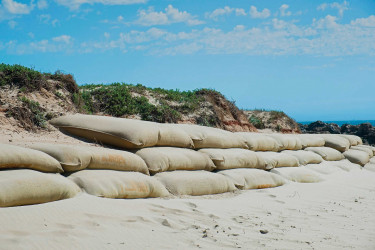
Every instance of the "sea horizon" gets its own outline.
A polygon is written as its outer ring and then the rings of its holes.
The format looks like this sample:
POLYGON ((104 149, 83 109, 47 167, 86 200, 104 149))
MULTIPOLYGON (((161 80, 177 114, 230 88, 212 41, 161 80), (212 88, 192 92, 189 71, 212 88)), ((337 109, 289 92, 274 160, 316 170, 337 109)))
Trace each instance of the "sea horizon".
MULTIPOLYGON (((328 123, 334 123, 340 126, 344 125, 342 124, 358 125, 364 123, 371 123, 374 127, 375 125, 375 120, 344 120, 332 121, 328 121, 322 120, 323 122, 328 123)), ((299 123, 305 125, 307 125, 311 123, 316 122, 317 121, 296 121, 299 123)))

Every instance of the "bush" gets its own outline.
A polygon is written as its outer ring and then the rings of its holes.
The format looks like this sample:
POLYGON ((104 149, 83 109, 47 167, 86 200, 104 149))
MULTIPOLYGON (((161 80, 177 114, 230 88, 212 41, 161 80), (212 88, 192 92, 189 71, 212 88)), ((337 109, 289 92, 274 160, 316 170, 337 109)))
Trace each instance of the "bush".
POLYGON ((250 119, 249 117, 249 122, 254 125, 257 129, 264 129, 265 127, 265 126, 262 120, 258 117, 254 115, 251 115, 250 119))

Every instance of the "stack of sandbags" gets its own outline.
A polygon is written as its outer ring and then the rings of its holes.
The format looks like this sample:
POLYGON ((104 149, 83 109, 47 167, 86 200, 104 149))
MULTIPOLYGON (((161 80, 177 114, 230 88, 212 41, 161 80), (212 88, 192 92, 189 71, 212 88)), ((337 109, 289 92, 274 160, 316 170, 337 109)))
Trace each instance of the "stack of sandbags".
POLYGON ((65 172, 72 172, 84 169, 103 169, 125 171, 131 171, 143 173, 149 176, 149 172, 146 163, 140 157, 133 153, 125 151, 106 148, 77 145, 54 144, 46 143, 38 143, 27 146, 33 149, 41 151, 53 157, 59 161, 65 172))
POLYGON ((273 138, 266 135, 267 134, 248 132, 238 132, 233 134, 237 135, 236 136, 244 140, 249 149, 255 151, 273 151, 275 152, 279 151, 279 150, 281 146, 276 139, 273 138))
POLYGON ((342 154, 346 157, 345 158, 353 163, 358 164, 362 166, 366 165, 370 160, 370 156, 369 156, 368 152, 362 151, 361 150, 350 149, 342 154))
POLYGON ((344 157, 338 150, 328 147, 310 147, 303 149, 306 151, 310 151, 315 153, 321 156, 324 160, 329 161, 338 161, 344 159, 344 157))
POLYGON ((259 157, 264 159, 264 160, 268 166, 272 166, 273 168, 284 167, 298 167, 299 165, 299 160, 294 156, 293 155, 281 152, 256 152, 256 153, 259 157))
POLYGON ((287 182, 285 179, 278 175, 270 172, 257 169, 231 169, 227 170, 219 171, 218 173, 223 175, 231 179, 237 188, 245 190, 252 189, 258 189, 275 187, 283 185, 287 182))
POLYGON ((268 136, 275 139, 279 144, 280 146, 279 150, 298 150, 302 149, 302 143, 299 137, 293 134, 286 134, 275 133, 271 134, 267 134, 267 136, 268 136))
POLYGON ((322 162, 323 160, 323 159, 320 155, 313 152, 312 151, 300 150, 295 151, 291 150, 285 150, 281 153, 289 154, 297 158, 299 162, 301 165, 314 164, 318 164, 322 162))
POLYGON ((349 140, 345 137, 344 137, 339 134, 319 134, 318 136, 322 137, 325 141, 325 147, 330 147, 335 149, 341 152, 345 152, 346 151, 350 148, 351 144, 349 140))
POLYGON ((254 152, 246 149, 230 148, 232 149, 223 149, 211 148, 209 149, 201 149, 197 152, 205 153, 204 154, 208 155, 215 165, 217 170, 221 170, 239 168, 249 168, 266 169, 270 169, 274 166, 266 164, 266 163, 262 157, 254 152))
POLYGON ((331 174, 344 171, 343 169, 336 165, 334 161, 325 161, 318 164, 310 164, 306 165, 306 168, 310 169, 317 172, 321 174, 331 174))
POLYGON ((168 191, 174 195, 192 195, 196 196, 203 195, 215 194, 228 192, 237 190, 234 183, 228 178, 223 175, 217 173, 213 173, 205 171, 181 171, 177 170, 179 171, 163 172, 157 174, 152 178, 155 178, 165 185, 168 191))
POLYGON ((70 198, 74 196, 79 192, 79 188, 73 183, 58 174, 64 172, 58 161, 47 154, 36 150, 5 144, 0 144, 0 176, 0 206, 10 206, 35 204, 53 201, 61 199, 70 198))
POLYGON ((375 147, 367 145, 357 145, 357 147, 366 148, 372 150, 374 155, 375 155, 375 147))
POLYGON ((323 138, 316 134, 296 134, 295 136, 300 139, 302 146, 303 149, 309 147, 320 147, 324 146, 325 142, 325 141, 323 138))
POLYGON ((361 145, 357 146, 353 146, 349 149, 363 151, 367 153, 368 154, 370 158, 374 156, 374 152, 371 148, 365 147, 361 147, 361 145))
POLYGON ((89 194, 100 197, 111 198, 118 198, 122 199, 127 198, 133 198, 164 197, 169 195, 169 193, 161 183, 155 179, 145 174, 134 172, 128 172, 109 170, 83 170, 71 174, 68 178, 74 182, 89 194))
POLYGON ((189 149, 182 148, 164 147, 153 147, 149 148, 146 148, 136 151, 136 154, 142 158, 146 163, 149 170, 151 174, 155 174, 160 172, 178 170, 204 170, 211 171, 215 169, 215 165, 209 157, 208 155, 189 149))
POLYGON ((271 172, 278 174, 287 179, 291 181, 303 183, 310 183, 319 182, 324 180, 319 174, 305 167, 292 168, 290 167, 284 167, 282 168, 272 169, 271 172))
POLYGON ((346 134, 339 134, 339 136, 340 136, 347 139, 349 141, 351 146, 355 146, 364 144, 363 143, 362 140, 359 136, 346 134))
POLYGON ((329 161, 330 165, 337 167, 338 167, 343 170, 348 172, 351 171, 356 170, 360 170, 362 169, 360 165, 353 163, 346 159, 342 159, 344 160, 336 161, 329 161))

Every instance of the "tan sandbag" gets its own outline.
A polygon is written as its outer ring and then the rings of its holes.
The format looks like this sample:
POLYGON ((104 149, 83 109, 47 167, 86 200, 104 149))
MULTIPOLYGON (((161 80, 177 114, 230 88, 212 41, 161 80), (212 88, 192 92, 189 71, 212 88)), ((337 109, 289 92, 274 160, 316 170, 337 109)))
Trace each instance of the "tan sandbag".
POLYGON ((254 152, 246 149, 239 149, 235 148, 231 149, 215 149, 201 149, 197 151, 202 153, 207 154, 214 163, 217 169, 222 170, 226 169, 243 168, 270 169, 274 167, 267 165, 263 158, 262 158, 254 152))
POLYGON ((330 161, 330 164, 339 168, 346 171, 360 170, 363 168, 358 164, 353 163, 346 159, 342 159, 344 160, 336 161, 330 161))
POLYGON ((273 138, 266 135, 267 134, 248 132, 236 132, 235 135, 243 139, 246 143, 249 149, 255 151, 271 151, 278 152, 281 146, 278 142, 278 141, 273 138))
POLYGON ((165 188, 160 182, 153 178, 144 174, 135 172, 130 172, 110 170, 81 170, 70 175, 68 178, 73 181, 87 193, 95 196, 109 198, 116 198, 120 199, 131 198, 164 197, 169 195, 168 191, 165 188))
POLYGON ((192 140, 189 135, 182 128, 178 127, 173 124, 158 124, 159 128, 159 132, 158 141, 156 145, 157 146, 165 146, 176 147, 189 148, 193 148, 194 144, 192 140))
POLYGON ((44 172, 59 173, 64 171, 58 161, 49 155, 39 151, 27 148, 6 144, 0 144, 0 169, 13 168, 23 168, 32 169, 44 172))
POLYGON ((233 183, 230 179, 220 174, 203 171, 174 171, 170 172, 163 172, 157 174, 153 177, 162 182, 169 192, 175 195, 195 195, 193 196, 215 194, 228 192, 236 190, 236 188, 233 183))
POLYGON ((50 123, 61 130, 70 134, 85 138, 93 141, 115 146, 122 148, 133 149, 153 146, 157 144, 159 133, 159 127, 157 123, 145 121, 121 118, 102 116, 77 114, 75 115, 69 115, 56 118, 51 120, 50 123))
POLYGON ((370 158, 374 156, 374 153, 372 149, 365 147, 355 146, 353 146, 349 149, 358 150, 365 152, 369 155, 370 158))
POLYGON ((370 161, 370 157, 369 157, 368 153, 359 150, 350 149, 342 154, 346 157, 345 158, 354 163, 358 164, 362 166, 363 166, 369 162, 370 161))
POLYGON ((284 167, 282 168, 272 169, 271 172, 278 174, 287 179, 291 181, 303 183, 312 183, 319 182, 324 180, 320 175, 315 172, 304 167, 293 168, 289 167, 284 167))
POLYGON ((215 165, 209 157, 208 155, 190 149, 167 147, 154 147, 150 148, 139 149, 136 153, 139 156, 145 161, 150 172, 152 174, 165 171, 182 170, 204 170, 211 171, 215 169, 215 165))
POLYGON ((37 171, 26 169, 15 169, 11 170, 0 170, 0 207, 18 206, 45 203, 74 197, 78 193, 80 192, 80 188, 75 184, 66 178, 58 174, 44 173, 37 171))
POLYGON ((339 136, 346 138, 348 140, 349 140, 351 146, 354 146, 363 144, 362 140, 359 136, 346 134, 339 134, 339 136))
POLYGON ((296 135, 290 134, 286 134, 275 133, 271 134, 267 134, 267 136, 274 138, 278 142, 280 146, 279 150, 298 150, 302 149, 302 143, 300 139, 296 135))
POLYGON ((80 145, 52 144, 48 143, 37 143, 28 146, 31 148, 45 152, 59 161, 65 171, 70 172, 81 170, 86 168, 91 169, 104 169, 124 171, 131 171, 140 172, 149 175, 149 172, 146 163, 138 156, 136 154, 125 151, 106 148, 80 145))
POLYGON ((309 147, 304 149, 306 151, 310 151, 320 155, 324 160, 329 161, 338 161, 344 159, 344 157, 338 150, 328 147, 309 147))
POLYGON ((321 137, 319 135, 311 134, 296 134, 295 136, 299 138, 301 142, 302 146, 302 148, 311 147, 320 147, 324 146, 325 142, 325 140, 321 137))
POLYGON ((369 163, 371 162, 367 163, 364 167, 364 169, 368 170, 369 171, 375 172, 375 164, 373 163, 369 163))
POLYGON ((325 147, 330 147, 335 149, 341 152, 344 152, 348 150, 350 146, 350 143, 348 139, 339 135, 340 134, 319 134, 319 136, 323 137, 325 141, 325 147))
POLYGON ((323 159, 320 155, 310 151, 300 150, 295 151, 289 150, 285 150, 281 152, 284 153, 289 154, 297 158, 299 162, 301 165, 314 164, 318 164, 322 162, 323 160, 323 159))
POLYGON ((251 189, 258 189, 275 187, 283 185, 286 183, 286 180, 280 176, 270 172, 262 170, 256 169, 230 169, 228 170, 219 171, 218 173, 223 175, 231 179, 237 188, 246 190, 251 189))
POLYGON ((317 172, 321 174, 331 174, 344 171, 343 169, 337 166, 336 167, 334 163, 333 165, 333 161, 325 161, 319 164, 310 164, 306 165, 306 168, 317 172))
POLYGON ((267 164, 274 167, 298 167, 299 163, 298 159, 294 156, 289 154, 287 154, 280 152, 256 152, 256 154, 262 158, 263 158, 266 163, 267 164))
POLYGON ((220 129, 209 127, 196 125, 186 124, 175 124, 172 125, 182 129, 189 135, 192 140, 194 144, 194 148, 198 149, 203 148, 248 148, 244 140, 240 138, 235 136, 234 133, 220 129))
POLYGON ((360 147, 367 148, 373 151, 374 156, 375 154, 375 147, 367 145, 357 145, 357 147, 360 147))

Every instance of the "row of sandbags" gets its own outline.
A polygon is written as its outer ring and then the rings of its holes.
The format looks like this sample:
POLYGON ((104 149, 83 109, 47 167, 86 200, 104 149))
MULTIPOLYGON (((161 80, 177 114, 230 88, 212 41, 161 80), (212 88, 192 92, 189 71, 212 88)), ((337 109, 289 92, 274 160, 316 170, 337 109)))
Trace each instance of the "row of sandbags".
POLYGON ((75 114, 77 115, 72 115, 64 116, 51 120, 50 123, 66 133, 109 145, 127 149, 135 149, 159 146, 163 146, 200 149, 203 148, 243 148, 255 151, 266 151, 299 150, 308 147, 319 147, 324 146, 333 148, 343 152, 349 149, 350 146, 354 146, 362 144, 361 137, 350 135, 312 134, 271 134, 242 132, 234 133, 220 129, 203 126, 187 124, 164 124, 139 120, 101 116, 75 114))

